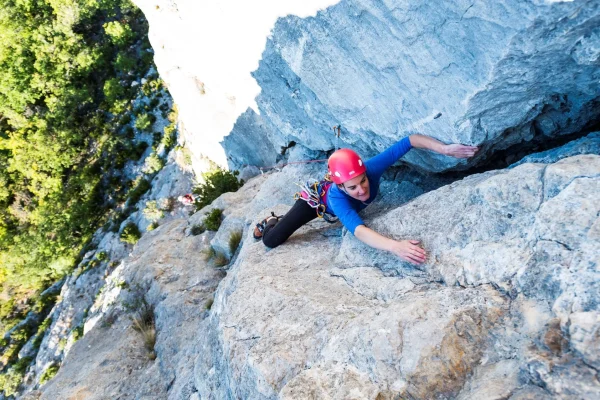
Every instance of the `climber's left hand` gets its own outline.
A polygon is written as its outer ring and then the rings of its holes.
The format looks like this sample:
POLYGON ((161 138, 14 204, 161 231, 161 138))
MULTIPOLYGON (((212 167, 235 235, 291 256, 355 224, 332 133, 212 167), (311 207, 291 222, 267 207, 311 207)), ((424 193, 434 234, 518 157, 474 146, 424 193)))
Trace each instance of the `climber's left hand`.
POLYGON ((478 147, 459 144, 448 144, 450 145, 445 145, 443 154, 453 157, 458 158, 468 158, 472 157, 476 154, 479 149, 478 147))

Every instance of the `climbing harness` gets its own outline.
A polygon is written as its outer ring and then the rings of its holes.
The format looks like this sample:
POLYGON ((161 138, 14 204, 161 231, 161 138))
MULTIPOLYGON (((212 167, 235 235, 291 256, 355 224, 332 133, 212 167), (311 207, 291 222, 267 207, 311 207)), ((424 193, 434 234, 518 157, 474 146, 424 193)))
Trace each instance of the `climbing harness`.
POLYGON ((300 192, 295 193, 294 200, 300 199, 305 201, 310 207, 316 210, 317 217, 321 218, 330 223, 335 223, 338 219, 335 215, 326 212, 327 208, 326 203, 327 192, 332 183, 327 174, 323 180, 319 181, 315 179, 311 179, 304 184, 295 183, 301 188, 300 192))

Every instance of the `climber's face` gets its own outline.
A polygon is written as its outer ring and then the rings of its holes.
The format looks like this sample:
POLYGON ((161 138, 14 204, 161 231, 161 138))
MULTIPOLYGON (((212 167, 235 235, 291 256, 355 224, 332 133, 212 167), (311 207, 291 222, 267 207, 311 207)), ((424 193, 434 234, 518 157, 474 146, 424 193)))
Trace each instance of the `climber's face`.
POLYGON ((343 188, 348 195, 356 199, 361 201, 365 201, 369 199, 370 195, 369 185, 369 181, 365 173, 364 173, 342 184, 343 188))

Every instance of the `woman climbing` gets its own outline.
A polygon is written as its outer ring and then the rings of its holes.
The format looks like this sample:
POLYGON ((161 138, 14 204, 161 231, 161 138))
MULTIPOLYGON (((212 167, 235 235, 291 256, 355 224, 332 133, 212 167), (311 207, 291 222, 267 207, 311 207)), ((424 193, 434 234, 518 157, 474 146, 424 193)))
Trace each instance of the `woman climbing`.
POLYGON ((348 230, 364 243, 374 248, 388 251, 407 261, 417 265, 425 261, 426 253, 417 240, 394 240, 386 237, 367 227, 358 214, 374 200, 378 193, 380 180, 385 170, 391 166, 412 148, 428 149, 437 153, 457 158, 470 158, 478 151, 477 147, 458 144, 446 145, 433 138, 418 134, 414 134, 401 140, 378 155, 364 162, 358 154, 349 149, 340 149, 333 153, 328 160, 328 180, 313 184, 312 188, 305 187, 291 209, 283 216, 277 216, 273 213, 255 226, 254 237, 258 239, 262 237, 263 243, 272 249, 283 243, 300 227, 319 216, 327 215, 336 216, 348 230))

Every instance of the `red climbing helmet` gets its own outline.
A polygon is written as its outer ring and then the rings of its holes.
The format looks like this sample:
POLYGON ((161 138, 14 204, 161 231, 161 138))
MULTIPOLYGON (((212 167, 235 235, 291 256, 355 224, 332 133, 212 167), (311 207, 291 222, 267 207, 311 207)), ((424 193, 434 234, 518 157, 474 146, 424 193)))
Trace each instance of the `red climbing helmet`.
POLYGON ((358 154, 352 150, 345 148, 336 151, 329 157, 328 166, 331 179, 335 184, 341 184, 365 172, 366 170, 364 163, 358 154))

